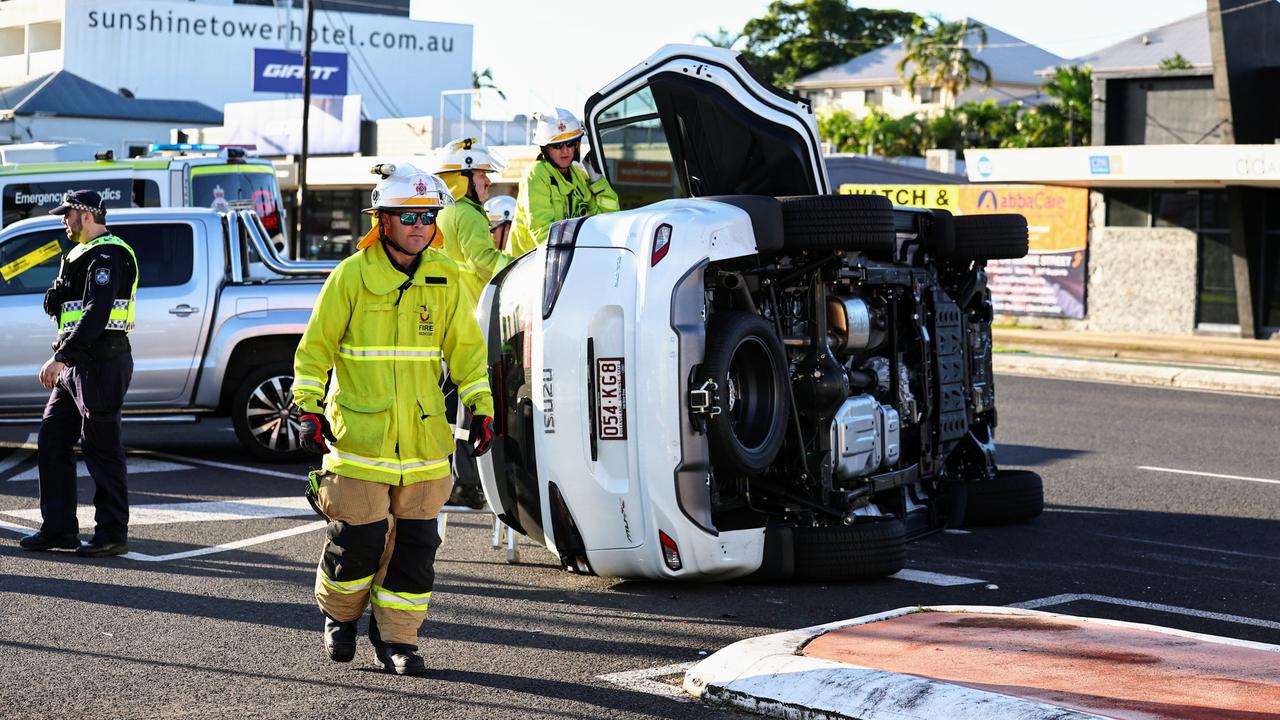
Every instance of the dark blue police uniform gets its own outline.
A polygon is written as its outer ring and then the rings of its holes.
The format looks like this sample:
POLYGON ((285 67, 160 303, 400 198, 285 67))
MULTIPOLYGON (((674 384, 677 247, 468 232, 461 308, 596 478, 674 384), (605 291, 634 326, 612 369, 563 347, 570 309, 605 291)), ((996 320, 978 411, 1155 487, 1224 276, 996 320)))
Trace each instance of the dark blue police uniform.
MULTIPOLYGON (((38 443, 40 505, 43 521, 40 532, 21 540, 22 547, 33 550, 72 549, 85 556, 117 555, 127 551, 128 528, 127 471, 121 436, 121 410, 134 368, 127 332, 132 329, 138 272, 133 250, 123 241, 108 232, 75 247, 65 255, 60 275, 45 297, 45 310, 59 322, 54 359, 64 363, 43 414, 38 443), (94 498, 96 527, 93 538, 83 546, 78 540, 75 444, 79 439, 88 471, 96 484, 94 498)), ((104 211, 98 193, 91 191, 69 192, 54 213, 65 213, 68 209, 104 211)))

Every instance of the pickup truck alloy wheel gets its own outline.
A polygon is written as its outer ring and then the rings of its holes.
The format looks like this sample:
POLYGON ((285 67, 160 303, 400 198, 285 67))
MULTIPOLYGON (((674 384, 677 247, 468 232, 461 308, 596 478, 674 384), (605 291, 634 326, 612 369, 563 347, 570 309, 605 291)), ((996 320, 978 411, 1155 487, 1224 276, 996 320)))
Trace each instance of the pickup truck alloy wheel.
POLYGON ((273 363, 250 372, 242 382, 233 400, 232 409, 233 426, 240 442, 250 454, 259 459, 274 461, 293 461, 302 459, 308 455, 300 446, 300 412, 292 400, 292 366, 288 363, 273 363))

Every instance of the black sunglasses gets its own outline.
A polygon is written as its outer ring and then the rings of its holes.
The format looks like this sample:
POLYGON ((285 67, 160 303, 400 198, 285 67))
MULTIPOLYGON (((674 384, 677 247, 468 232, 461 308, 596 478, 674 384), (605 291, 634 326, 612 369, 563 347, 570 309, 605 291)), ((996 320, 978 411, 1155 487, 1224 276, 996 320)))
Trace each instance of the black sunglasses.
POLYGON ((580 142, 580 138, 576 138, 557 143, 549 143, 546 147, 557 150, 563 149, 567 147, 577 146, 580 142))
POLYGON ((412 226, 416 224, 420 221, 424 225, 434 225, 437 212, 434 210, 428 211, 414 212, 412 211, 399 213, 398 217, 401 224, 405 226, 412 226))

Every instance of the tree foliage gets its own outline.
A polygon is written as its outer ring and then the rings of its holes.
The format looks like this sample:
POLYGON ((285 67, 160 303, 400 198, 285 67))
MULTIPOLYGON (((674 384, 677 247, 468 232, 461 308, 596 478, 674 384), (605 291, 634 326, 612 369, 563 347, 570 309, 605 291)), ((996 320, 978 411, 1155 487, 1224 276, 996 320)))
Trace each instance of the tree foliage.
POLYGON ((1179 52, 1175 52, 1172 56, 1166 57, 1160 60, 1158 67, 1159 71, 1186 70, 1193 69, 1193 64, 1184 56, 1179 52))
POLYGON ((974 56, 974 52, 982 50, 988 40, 985 26, 965 19, 948 23, 935 14, 926 20, 919 17, 904 41, 904 55, 896 67, 911 94, 915 92, 920 79, 943 90, 943 102, 953 106, 960 92, 970 86, 973 79, 978 78, 985 87, 990 84, 992 68, 974 56))
POLYGON ((778 85, 785 86, 806 75, 844 62, 896 40, 910 31, 920 17, 910 12, 851 7, 846 0, 773 0, 762 17, 748 20, 741 34, 743 38, 742 53, 762 76, 778 85))
POLYGON ((849 111, 827 110, 819 113, 818 123, 820 136, 837 152, 868 153, 887 157, 919 156, 929 149, 951 149, 960 152, 967 148, 1041 147, 1088 144, 1091 125, 1091 73, 1088 67, 1059 67, 1043 90, 1050 98, 1040 105, 1029 107, 1017 102, 1001 105, 991 98, 981 101, 969 101, 928 116, 912 114, 894 118, 877 108, 860 120, 849 111))

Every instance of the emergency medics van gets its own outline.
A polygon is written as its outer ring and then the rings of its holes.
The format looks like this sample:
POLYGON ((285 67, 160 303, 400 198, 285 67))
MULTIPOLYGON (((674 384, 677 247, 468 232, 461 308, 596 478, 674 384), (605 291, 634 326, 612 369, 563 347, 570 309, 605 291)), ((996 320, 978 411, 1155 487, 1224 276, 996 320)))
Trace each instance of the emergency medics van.
POLYGON ((152 145, 148 157, 117 161, 110 150, 96 151, 89 145, 64 146, 43 154, 53 161, 41 161, 38 153, 4 152, 0 170, 0 228, 27 218, 41 216, 59 204, 65 191, 88 188, 99 192, 107 208, 180 207, 206 207, 221 211, 254 209, 277 246, 288 248, 285 215, 274 166, 269 160, 247 156, 252 146, 177 143, 152 145))

